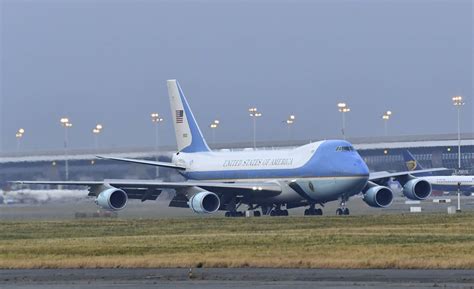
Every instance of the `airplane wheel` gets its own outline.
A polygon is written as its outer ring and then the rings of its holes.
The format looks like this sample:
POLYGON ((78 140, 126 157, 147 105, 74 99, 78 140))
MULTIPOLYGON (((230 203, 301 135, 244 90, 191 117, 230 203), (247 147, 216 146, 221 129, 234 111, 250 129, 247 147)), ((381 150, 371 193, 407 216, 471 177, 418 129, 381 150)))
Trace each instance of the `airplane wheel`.
POLYGON ((226 212, 225 215, 225 217, 230 217, 231 215, 231 213, 230 212, 226 212))
POLYGON ((261 212, 259 211, 254 211, 254 217, 260 217, 261 216, 261 212))
POLYGON ((277 212, 274 210, 273 209, 270 213, 270 216, 278 216, 277 212))
POLYGON ((316 215, 321 215, 319 216, 323 215, 322 209, 316 209, 315 212, 316 215))
POLYGON ((281 213, 282 216, 288 216, 289 215, 288 210, 283 210, 281 213))
POLYGON ((350 212, 348 208, 345 208, 343 211, 344 215, 350 215, 350 212))
POLYGON ((305 209, 304 214, 306 216, 310 215, 309 214, 309 209, 305 209))
POLYGON ((343 215, 343 210, 340 208, 339 207, 336 211, 336 215, 343 215))

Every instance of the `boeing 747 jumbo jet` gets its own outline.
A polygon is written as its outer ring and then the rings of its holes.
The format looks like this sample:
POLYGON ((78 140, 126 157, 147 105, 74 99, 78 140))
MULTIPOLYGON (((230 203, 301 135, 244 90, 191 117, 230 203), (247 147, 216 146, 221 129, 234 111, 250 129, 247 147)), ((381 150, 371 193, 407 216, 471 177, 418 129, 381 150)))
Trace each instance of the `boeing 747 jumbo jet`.
POLYGON ((393 193, 386 183, 391 179, 399 181, 403 187, 403 193, 408 199, 423 200, 431 194, 430 182, 414 177, 413 173, 442 170, 434 169, 425 171, 389 173, 385 172, 371 173, 365 163, 349 142, 341 140, 325 140, 286 150, 220 151, 211 151, 204 138, 180 86, 176 80, 168 80, 167 83, 178 149, 170 163, 120 158, 101 158, 132 163, 172 168, 188 180, 184 182, 166 182, 150 180, 121 180, 54 182, 21 181, 16 183, 25 184, 38 184, 88 186, 89 196, 94 197, 98 206, 110 210, 120 210, 125 208, 129 199, 156 200, 163 189, 174 189, 176 194, 168 206, 189 208, 199 214, 210 214, 220 210, 226 212, 226 216, 242 216, 243 212, 239 210, 242 205, 247 205, 249 211, 254 211, 254 216, 260 216, 260 209, 263 214, 273 216, 288 215, 288 209, 306 206, 305 215, 322 215, 322 209, 316 207, 332 201, 340 200, 340 206, 337 210, 337 215, 350 215, 346 203, 351 196, 362 193, 364 202, 373 207, 387 207, 392 203, 393 193))

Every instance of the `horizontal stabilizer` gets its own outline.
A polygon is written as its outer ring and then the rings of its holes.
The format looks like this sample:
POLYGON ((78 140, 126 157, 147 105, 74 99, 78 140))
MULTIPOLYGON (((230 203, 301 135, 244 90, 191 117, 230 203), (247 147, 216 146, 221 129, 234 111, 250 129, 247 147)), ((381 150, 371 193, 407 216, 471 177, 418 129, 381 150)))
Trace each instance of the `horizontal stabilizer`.
POLYGON ((100 156, 96 156, 97 158, 106 160, 110 160, 126 162, 132 163, 139 164, 154 166, 169 168, 171 168, 181 170, 185 170, 186 168, 182 166, 176 165, 172 163, 164 162, 160 162, 144 160, 130 159, 126 158, 108 157, 100 156))

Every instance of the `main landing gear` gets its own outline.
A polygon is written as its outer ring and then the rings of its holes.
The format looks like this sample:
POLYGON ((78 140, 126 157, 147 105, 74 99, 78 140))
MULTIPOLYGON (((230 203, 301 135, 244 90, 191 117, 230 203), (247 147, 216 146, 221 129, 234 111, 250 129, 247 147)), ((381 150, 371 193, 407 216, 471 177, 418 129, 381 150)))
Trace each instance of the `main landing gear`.
POLYGON ((287 216, 289 215, 288 210, 283 210, 281 209, 281 205, 275 205, 271 206, 263 205, 261 206, 263 215, 276 216, 287 216))
POLYGON ((304 215, 306 216, 323 215, 323 213, 322 209, 317 209, 315 208, 315 204, 311 204, 309 208, 304 211, 304 215))
POLYGON ((244 213, 239 211, 235 211, 233 212, 229 211, 225 213, 225 217, 244 217, 244 213))
POLYGON ((226 209, 229 210, 225 213, 225 217, 244 217, 249 213, 255 217, 260 217, 261 213, 254 205, 250 205, 247 212, 243 211, 238 211, 238 207, 239 208, 241 204, 239 201, 239 204, 235 198, 234 197, 227 205, 226 209))
MULTIPOLYGON (((238 211, 238 208, 241 204, 237 205, 232 201, 226 206, 227 212, 225 213, 225 217, 244 217, 250 213, 250 216, 259 217, 263 215, 270 216, 289 216, 288 210, 281 208, 281 205, 267 206, 265 205, 261 206, 249 205, 248 210, 246 211, 238 211), (261 211, 257 209, 260 207, 261 211)), ((321 215, 323 213, 319 210, 321 215)))
MULTIPOLYGON (((231 212, 230 211, 225 213, 225 217, 244 217, 245 215, 245 213, 241 211, 231 212)), ((261 216, 261 212, 257 210, 253 210, 255 211, 250 211, 251 215, 253 212, 253 216, 255 217, 259 217, 261 216)))
POLYGON ((270 212, 270 216, 288 216, 289 214, 287 210, 275 209, 270 212))
POLYGON ((245 216, 244 212, 238 211, 239 205, 240 207, 240 202, 238 202, 237 198, 233 197, 226 206, 227 212, 225 213, 225 217, 243 217, 245 216))
POLYGON ((350 215, 350 211, 349 210, 346 206, 346 198, 344 197, 341 198, 340 206, 336 211, 336 215, 350 215))
POLYGON ((287 216, 289 215, 288 210, 283 210, 281 209, 281 205, 277 205, 269 212, 270 216, 287 216))

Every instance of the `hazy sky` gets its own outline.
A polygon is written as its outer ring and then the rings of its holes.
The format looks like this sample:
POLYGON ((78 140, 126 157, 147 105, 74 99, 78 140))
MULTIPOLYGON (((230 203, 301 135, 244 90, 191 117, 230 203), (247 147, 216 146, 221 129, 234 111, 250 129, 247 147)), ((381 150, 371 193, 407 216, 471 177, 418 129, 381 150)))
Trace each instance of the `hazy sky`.
POLYGON ((259 140, 285 140, 288 132, 282 122, 291 112, 298 118, 293 130, 295 139, 316 139, 340 137, 341 116, 336 107, 338 101, 345 100, 353 110, 347 115, 347 135, 352 136, 372 136, 383 135, 382 113, 389 108, 394 114, 389 123, 389 134, 394 135, 450 133, 456 131, 456 112, 451 103, 451 96, 463 95, 467 101, 462 113, 462 131, 473 132, 473 1, 224 1, 39 1, 0 0, 1 18, 1 111, 1 140, 4 151, 14 151, 16 146, 15 133, 21 126, 27 130, 22 144, 24 150, 56 149, 62 146, 63 132, 58 120, 65 114, 72 120, 73 127, 70 131, 70 147, 89 148, 93 146, 92 128, 99 122, 105 126, 101 139, 102 146, 113 147, 149 146, 153 144, 153 129, 149 114, 156 110, 166 119, 161 128, 162 143, 175 144, 166 86, 166 79, 178 78, 205 135, 210 139, 209 123, 217 117, 222 123, 216 134, 217 142, 251 141, 252 124, 247 112, 248 106, 257 106, 264 116, 258 120, 259 140))

